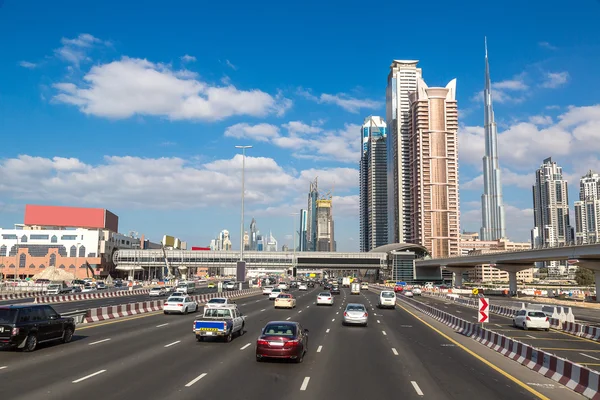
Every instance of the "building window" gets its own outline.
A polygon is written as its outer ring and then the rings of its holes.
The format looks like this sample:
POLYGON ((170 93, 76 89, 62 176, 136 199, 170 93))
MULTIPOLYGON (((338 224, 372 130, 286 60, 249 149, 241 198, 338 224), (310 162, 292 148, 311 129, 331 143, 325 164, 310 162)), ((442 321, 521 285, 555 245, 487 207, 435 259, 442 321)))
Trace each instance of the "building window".
POLYGON ((14 264, 10 264, 9 268, 13 269, 16 268, 14 264))
POLYGON ((75 269, 75 266, 71 264, 69 267, 69 269, 75 269))
POLYGON ((62 235, 61 238, 61 240, 77 240, 77 235, 62 235))
POLYGON ((29 240, 47 240, 49 239, 49 235, 37 234, 31 234, 29 238, 31 239, 29 240))
POLYGON ((27 241, 27 236, 25 235, 23 235, 20 240, 21 243, 27 243, 28 239, 27 241))
POLYGON ((40 264, 39 268, 41 269, 45 269, 45 265, 44 264, 40 264))
POLYGON ((51 243, 57 243, 57 236, 55 235, 54 234, 51 238, 51 243))
POLYGON ((26 264, 26 255, 24 254, 20 254, 19 259, 19 268, 25 268, 26 264))
POLYGON ((76 246, 72 245, 74 246, 71 246, 70 250, 69 257, 76 257, 76 250, 77 252, 76 246))
POLYGON ((96 253, 90 253, 89 252, 88 257, 96 257, 96 253))
POLYGON ((81 264, 80 267, 80 269, 85 269, 86 267, 86 265, 85 264, 81 264))
POLYGON ((79 247, 79 257, 85 257, 85 249, 86 251, 85 245, 84 247, 83 245, 79 247))
POLYGON ((30 264, 29 268, 31 269, 35 269, 36 268, 34 264, 30 264))
POLYGON ((49 266, 55 266, 56 260, 56 256, 55 254, 51 254, 50 257, 49 262, 49 266))
POLYGON ((7 251, 7 247, 6 245, 2 245, 1 247, 0 245, 0 256, 4 257, 5 256, 6 256, 7 251))

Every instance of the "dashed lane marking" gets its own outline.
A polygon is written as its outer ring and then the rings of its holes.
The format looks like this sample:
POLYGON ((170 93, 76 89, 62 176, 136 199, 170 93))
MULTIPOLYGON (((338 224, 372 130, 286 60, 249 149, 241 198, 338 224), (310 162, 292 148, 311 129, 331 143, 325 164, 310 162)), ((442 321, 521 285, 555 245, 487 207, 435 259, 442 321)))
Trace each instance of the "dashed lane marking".
POLYGON ((392 348, 392 351, 394 355, 398 355, 398 353, 396 349, 394 348, 392 348))
POLYGON ((169 323, 163 323, 165 324, 161 324, 156 326, 157 328, 162 327, 169 325, 169 323))
POLYGON ((423 396, 424 394, 417 383, 418 382, 412 381, 411 382, 411 383, 414 389, 419 396, 423 396))
POLYGON ((317 349, 317 353, 320 353, 322 349, 323 346, 321 344, 317 349))
POLYGON ((2 366, 1 365, 0 370, 5 369, 8 367, 6 366, 2 366))
POLYGON ((207 375, 207 373, 203 373, 185 385, 185 387, 190 387, 203 378, 207 375))
POLYGON ((96 372, 78 379, 71 382, 74 383, 78 383, 103 373, 107 371, 105 370, 101 370, 96 372))
POLYGON ((380 322, 380 320, 377 320, 378 325, 380 322))
POLYGON ((112 340, 110 338, 106 338, 108 339, 105 339, 97 341, 90 343, 89 344, 89 345, 93 345, 101 343, 112 340))
POLYGON ((589 358, 595 360, 600 361, 600 358, 595 357, 588 355, 584 353, 580 353, 581 355, 589 358))
POLYGON ((292 317, 288 317, 287 319, 286 317, 286 320, 290 320, 291 318, 292 317))
POLYGON ((262 312, 263 312, 266 310, 264 309, 259 310, 262 312))
POLYGON ((332 319, 332 322, 336 321, 335 320, 335 319, 336 318, 332 319))
POLYGON ((536 339, 536 337, 531 335, 529 335, 527 334, 526 336, 533 339, 536 339))
POLYGON ((329 333, 330 331, 330 329, 328 329, 327 328, 326 333, 329 333))
POLYGON ((385 336, 388 334, 384 331, 382 331, 382 334, 385 336))
POLYGON ((247 348, 252 344, 249 343, 240 348, 240 350, 243 350, 247 348))
POLYGON ((299 310, 298 313, 301 313, 302 311, 303 310, 299 310))
POLYGON ((173 342, 164 346, 166 348, 170 347, 181 342, 182 341, 176 341, 174 342, 173 342))
POLYGON ((305 377, 300 388, 300 391, 305 391, 307 388, 308 384, 310 380, 310 377, 305 377))

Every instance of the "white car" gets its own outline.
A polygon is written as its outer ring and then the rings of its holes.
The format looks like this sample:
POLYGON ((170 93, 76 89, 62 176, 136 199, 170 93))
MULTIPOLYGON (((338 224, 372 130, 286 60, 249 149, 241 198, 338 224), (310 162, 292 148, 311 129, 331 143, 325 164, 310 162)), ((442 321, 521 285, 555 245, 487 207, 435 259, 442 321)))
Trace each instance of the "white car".
POLYGON ((164 303, 163 310, 164 314, 177 313, 186 314, 189 312, 195 312, 198 310, 198 306, 196 302, 191 297, 187 296, 177 297, 172 296, 164 303))
POLYGON ((170 298, 173 297, 185 297, 186 295, 185 293, 181 292, 175 292, 171 293, 171 294, 167 300, 168 302, 170 298))
POLYGON ((269 295, 269 300, 273 300, 279 296, 283 291, 282 289, 278 288, 274 288, 269 295))
POLYGON ((96 288, 94 286, 86 284, 82 289, 82 291, 83 293, 96 291, 96 288))
POLYGON ((226 282, 223 286, 224 289, 229 290, 234 290, 236 286, 235 282, 231 281, 230 282, 226 282))
POLYGON ((396 295, 394 291, 387 290, 383 290, 380 294, 377 306, 379 308, 395 308, 396 306, 396 295))
POLYGON ((368 282, 362 282, 361 285, 361 290, 367 290, 369 289, 369 285, 368 282))
POLYGON ((155 287, 150 290, 149 295, 150 296, 152 297, 165 296, 167 292, 166 291, 164 287, 155 287))
POLYGON ((519 310, 513 319, 513 326, 517 327, 521 327, 525 330, 532 329, 543 329, 547 331, 550 329, 550 324, 548 316, 544 312, 540 311, 532 310, 519 310))
POLYGON ((298 288, 299 291, 307 291, 308 289, 308 288, 307 284, 303 283, 299 285, 298 288))
POLYGON ((404 295, 407 297, 412 297, 414 296, 413 291, 407 290, 408 291, 404 291, 404 295))
POLYGON ((289 286, 285 283, 280 283, 278 286, 278 288, 285 291, 285 290, 289 290, 289 286))
POLYGON ((262 289, 262 294, 265 295, 269 295, 272 291, 274 289, 273 286, 264 286, 262 289))
POLYGON ((329 292, 321 292, 317 295, 317 299, 316 304, 318 306, 323 304, 324 305, 328 305, 333 306, 334 302, 334 298, 332 294, 329 292))
POLYGON ((211 298, 206 304, 207 307, 221 307, 229 305, 235 304, 234 302, 227 298, 211 298))
POLYGON ((422 292, 423 291, 419 288, 414 288, 412 291, 415 296, 421 296, 422 292))

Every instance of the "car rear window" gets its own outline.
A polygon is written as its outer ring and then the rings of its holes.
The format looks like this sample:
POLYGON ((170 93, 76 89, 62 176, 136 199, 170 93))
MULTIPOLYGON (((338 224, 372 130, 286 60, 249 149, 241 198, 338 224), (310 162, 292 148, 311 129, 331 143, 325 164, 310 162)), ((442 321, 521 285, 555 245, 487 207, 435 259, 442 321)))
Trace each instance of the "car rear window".
POLYGON ((323 296, 328 297, 331 295, 329 292, 322 292, 318 294, 320 295, 318 296, 322 296, 323 298, 323 296))
POLYGON ((365 309, 365 307, 361 305, 348 305, 346 309, 348 311, 364 311, 365 309))
POLYGON ((529 316, 531 317, 544 318, 546 317, 546 314, 542 312, 529 312, 528 315, 529 316))
POLYGON ((396 295, 392 292, 382 292, 381 296, 384 298, 394 298, 395 296, 396 295))
POLYGON ((296 336, 296 326, 291 324, 268 324, 264 329, 264 334, 268 335, 287 336, 296 336))
POLYGON ((216 304, 222 304, 226 303, 226 299, 222 298, 215 298, 217 299, 212 299, 208 302, 212 304, 218 303, 216 304))
POLYGON ((17 310, 16 309, 12 309, 4 308, 5 309, 0 309, 0 323, 6 324, 10 324, 14 323, 17 314, 17 310))
POLYGON ((287 294, 281 294, 277 297, 280 298, 291 298, 291 295, 287 294))
POLYGON ((168 299, 168 302, 182 302, 184 299, 180 297, 172 297, 168 299))

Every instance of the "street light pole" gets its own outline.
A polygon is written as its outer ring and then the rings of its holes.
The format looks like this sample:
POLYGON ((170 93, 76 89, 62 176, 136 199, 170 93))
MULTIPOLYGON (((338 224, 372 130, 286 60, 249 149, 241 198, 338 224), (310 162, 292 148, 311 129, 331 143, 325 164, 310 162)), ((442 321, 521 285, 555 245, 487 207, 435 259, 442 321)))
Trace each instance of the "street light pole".
POLYGON ((292 270, 292 275, 293 277, 293 273, 294 265, 296 261, 296 217, 300 214, 295 212, 290 214, 293 218, 293 226, 294 226, 292 238, 293 238, 293 251, 292 270))
POLYGON ((240 236, 240 261, 244 261, 244 205, 245 183, 245 153, 246 149, 252 148, 252 146, 246 145, 238 145, 234 147, 242 150, 242 175, 241 179, 242 183, 241 188, 242 186, 241 193, 241 215, 240 236))

